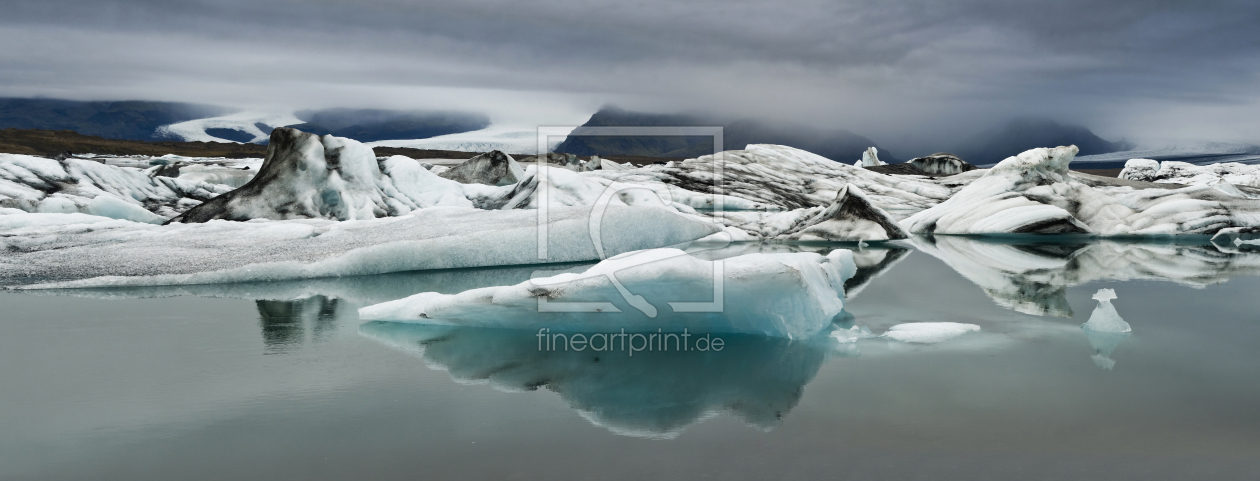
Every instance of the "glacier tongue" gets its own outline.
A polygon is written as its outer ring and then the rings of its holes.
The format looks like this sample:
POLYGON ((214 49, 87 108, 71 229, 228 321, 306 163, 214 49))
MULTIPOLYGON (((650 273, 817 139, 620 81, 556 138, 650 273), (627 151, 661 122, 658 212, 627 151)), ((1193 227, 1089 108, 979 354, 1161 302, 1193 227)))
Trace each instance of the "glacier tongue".
POLYGON ((383 320, 484 327, 504 327, 566 331, 613 332, 622 329, 631 333, 663 329, 672 331, 744 333, 803 339, 824 330, 843 309, 844 282, 857 272, 850 250, 836 250, 825 256, 812 253, 774 254, 749 254, 713 262, 694 258, 677 249, 656 249, 625 254, 602 261, 584 272, 534 279, 517 285, 476 289, 453 295, 425 293, 360 309, 362 320, 383 320))

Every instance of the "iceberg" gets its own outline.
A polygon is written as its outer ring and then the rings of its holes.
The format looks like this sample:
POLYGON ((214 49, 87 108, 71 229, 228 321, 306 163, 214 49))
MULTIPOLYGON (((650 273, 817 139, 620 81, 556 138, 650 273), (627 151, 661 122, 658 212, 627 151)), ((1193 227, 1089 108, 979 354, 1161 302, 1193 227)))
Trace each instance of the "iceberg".
POLYGON ((895 325, 890 328, 881 337, 901 342, 921 344, 936 344, 960 336, 969 332, 976 332, 981 330, 980 326, 973 324, 949 322, 915 322, 895 325))
POLYGON ((1092 298, 1100 302, 1092 313, 1088 321, 1080 327, 1096 352, 1091 358, 1099 367, 1108 370, 1114 369, 1115 361, 1109 357, 1120 343, 1129 336, 1132 330, 1129 324, 1121 318, 1110 301, 1117 298, 1113 289, 1099 289, 1092 298))
POLYGON ((652 249, 609 258, 582 272, 535 279, 515 285, 483 288, 455 294, 424 293, 359 309, 361 319, 468 326, 601 332, 620 329, 637 333, 662 329, 673 332, 754 334, 799 339, 810 337, 826 328, 843 309, 844 283, 857 272, 850 250, 835 250, 825 256, 816 253, 750 254, 714 261, 701 260, 677 249, 652 249))
MULTIPOLYGON (((1260 165, 1231 162, 1200 165, 1177 161, 1159 161, 1148 159, 1129 159, 1118 177, 1125 180, 1190 185, 1214 185, 1225 183, 1238 187, 1260 188, 1260 165)), ((1248 194, 1260 196, 1260 190, 1249 190, 1248 194)))
POLYGON ((878 159, 878 148, 871 146, 863 154, 861 159, 857 161, 854 165, 861 168, 888 165, 885 163, 878 159))
MULTIPOLYGON (((416 210, 432 207, 471 207, 477 203, 472 200, 501 195, 508 186, 499 187, 474 183, 461 183, 435 174, 415 160, 402 156, 377 158, 371 149, 356 141, 329 135, 319 136, 288 128, 273 129, 266 157, 256 176, 245 185, 188 210, 170 222, 197 223, 217 219, 243 221, 254 219, 286 220, 291 219, 359 220, 405 215, 416 210)), ((466 180, 496 176, 496 183, 518 174, 519 167, 507 155, 491 153, 469 160, 454 176, 466 180), (496 174, 478 169, 492 169, 497 165, 504 169, 496 174)))
MULTIPOLYGON (((150 225, 118 220, 85 224, 28 225, 0 233, 0 281, 33 288, 177 285, 286 280, 389 273, 417 270, 590 261, 627 252, 686 243, 718 232, 720 227, 661 208, 609 206, 595 222, 588 207, 557 207, 550 210, 547 222, 546 257, 540 257, 538 216, 532 210, 486 211, 463 207, 434 207, 398 217, 340 222, 318 219, 307 220, 232 222, 218 220, 193 224, 150 225), (592 236, 592 225, 598 225, 600 236, 592 236)), ((25 217, 35 214, 0 215, 0 218, 25 217)))
POLYGON ((949 176, 958 174, 976 169, 976 166, 966 162, 957 156, 947 153, 938 153, 927 156, 913 159, 907 163, 929 175, 936 176, 949 176))
POLYGON ((135 209, 144 210, 164 219, 175 216, 198 204, 231 190, 229 186, 184 179, 150 176, 136 168, 108 165, 87 159, 73 157, 59 160, 17 154, 0 154, 0 207, 17 209, 28 212, 59 213, 84 213, 96 215, 116 214, 129 219, 141 217, 150 221, 154 218, 139 213, 135 209), (121 207, 117 202, 126 203, 136 209, 121 207), (94 200, 103 195, 109 199, 94 200))
POLYGON ((524 177, 524 170, 511 156, 497 150, 478 155, 439 174, 438 176, 464 184, 481 184, 495 186, 499 186, 515 184, 524 177))
POLYGON ((887 175, 841 163, 801 150, 780 145, 750 144, 743 150, 733 150, 667 164, 654 164, 623 171, 594 171, 586 174, 625 183, 638 184, 657 182, 708 195, 719 194, 728 199, 739 199, 726 206, 726 210, 739 210, 757 209, 782 211, 830 206, 845 185, 855 185, 863 191, 871 203, 898 219, 938 204, 949 198, 954 189, 921 179, 887 175))
POLYGON ((935 234, 1083 234, 1103 236, 1166 236, 1184 234, 1210 235, 1224 228, 1260 225, 1260 201, 1210 186, 1175 187, 1158 184, 1127 183, 1083 174, 1069 174, 1068 166, 1078 151, 1075 146, 1033 149, 1004 160, 961 189, 947 200, 901 221, 901 226, 912 233, 935 234))
POLYGON ((888 213, 872 205, 861 189, 853 185, 845 185, 840 191, 832 204, 802 224, 777 237, 785 240, 804 241, 882 241, 908 238, 907 234, 891 217, 888 213))

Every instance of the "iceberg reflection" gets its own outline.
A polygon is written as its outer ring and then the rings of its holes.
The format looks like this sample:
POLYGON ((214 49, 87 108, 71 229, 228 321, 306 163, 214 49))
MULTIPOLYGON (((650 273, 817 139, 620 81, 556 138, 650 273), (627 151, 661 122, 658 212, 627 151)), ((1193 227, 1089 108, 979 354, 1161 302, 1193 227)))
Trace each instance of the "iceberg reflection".
POLYGON ((836 344, 825 334, 805 341, 752 335, 721 334, 725 343, 722 351, 690 352, 670 351, 638 352, 632 357, 621 351, 550 351, 540 348, 535 331, 447 326, 374 321, 360 325, 360 334, 388 346, 415 354, 433 367, 446 370, 454 380, 462 382, 488 382, 496 388, 509 391, 528 391, 543 387, 557 393, 586 419, 617 434, 653 438, 673 438, 694 423, 724 412, 731 413, 757 428, 771 430, 799 403, 805 385, 811 381, 836 344))
POLYGON ((917 248, 941 260, 980 288, 998 305, 1026 314, 1071 317, 1073 313, 1065 296, 1066 288, 1099 281, 1158 280, 1198 287, 1224 282, 1235 276, 1260 274, 1260 252, 1224 250, 1210 243, 1186 244, 1079 239, 1057 242, 1034 239, 989 239, 953 236, 916 237, 912 241, 917 248))

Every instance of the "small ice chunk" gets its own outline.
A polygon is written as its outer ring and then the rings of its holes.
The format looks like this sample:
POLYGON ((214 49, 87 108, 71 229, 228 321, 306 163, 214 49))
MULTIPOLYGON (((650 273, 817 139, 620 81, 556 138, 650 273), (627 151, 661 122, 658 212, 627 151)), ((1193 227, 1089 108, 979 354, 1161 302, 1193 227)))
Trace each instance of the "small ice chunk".
POLYGON ((1131 326, 1121 318, 1110 301, 1117 298, 1113 289, 1101 289, 1094 294, 1093 299, 1099 301, 1099 305, 1094 309, 1089 320, 1081 327, 1091 330, 1101 332, 1131 332, 1131 326))
POLYGON ((881 336, 900 342, 926 344, 932 344, 945 341, 969 332, 980 331, 980 325, 950 322, 918 322, 914 323, 906 323, 893 326, 881 336))
POLYGON ((111 195, 101 193, 88 204, 87 208, 88 214, 116 219, 155 224, 163 224, 167 219, 151 212, 137 205, 129 203, 111 195))

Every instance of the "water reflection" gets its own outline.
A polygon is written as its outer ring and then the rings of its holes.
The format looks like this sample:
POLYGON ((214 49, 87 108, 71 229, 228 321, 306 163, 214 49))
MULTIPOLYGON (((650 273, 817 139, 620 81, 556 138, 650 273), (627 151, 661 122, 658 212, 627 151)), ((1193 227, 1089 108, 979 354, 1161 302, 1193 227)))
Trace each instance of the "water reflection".
POLYGON ((535 331, 426 325, 375 321, 360 325, 360 334, 383 344, 415 354, 431 366, 448 371, 453 379, 462 382, 488 382, 496 388, 509 391, 527 391, 544 387, 559 394, 569 405, 591 422, 618 434, 654 438, 673 438, 691 424, 725 411, 760 429, 773 429, 798 404, 806 384, 812 380, 836 344, 824 334, 806 341, 749 335, 723 334, 724 348, 717 352, 638 352, 632 357, 620 351, 585 352, 540 350, 535 331))
POLYGON ((283 353, 307 341, 307 331, 311 333, 311 342, 322 342, 336 330, 339 306, 344 313, 345 301, 320 295, 293 301, 255 300, 259 314, 262 337, 268 353, 283 353))
POLYGON ((1065 296, 1066 288, 1097 281, 1157 280, 1199 287, 1224 282, 1235 276, 1260 274, 1260 252, 1224 249, 1211 243, 1187 244, 1078 239, 1058 242, 1033 239, 991 239, 950 236, 914 237, 915 247, 943 261, 960 274, 981 288, 998 305, 1026 314, 1068 317, 1074 315, 1065 296))

